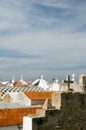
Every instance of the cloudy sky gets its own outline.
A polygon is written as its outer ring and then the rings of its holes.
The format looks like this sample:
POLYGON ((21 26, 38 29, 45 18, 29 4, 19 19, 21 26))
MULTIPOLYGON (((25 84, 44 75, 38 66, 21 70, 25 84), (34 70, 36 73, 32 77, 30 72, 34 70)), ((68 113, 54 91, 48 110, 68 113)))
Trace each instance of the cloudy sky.
POLYGON ((75 73, 75 75, 81 74, 82 73, 86 73, 86 0, 0 0, 0 79, 8 80, 9 79, 14 75, 16 79, 19 79, 21 75, 23 75, 25 79, 29 80, 37 78, 41 75, 45 75, 44 76, 45 79, 50 80, 53 78, 57 78, 58 80, 62 78, 65 78, 65 75, 75 73))

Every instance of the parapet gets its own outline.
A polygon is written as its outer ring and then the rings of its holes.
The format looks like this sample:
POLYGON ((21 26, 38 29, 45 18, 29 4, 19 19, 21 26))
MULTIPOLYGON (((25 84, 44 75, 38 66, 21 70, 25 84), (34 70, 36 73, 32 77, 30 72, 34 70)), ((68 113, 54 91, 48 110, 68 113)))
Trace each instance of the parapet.
POLYGON ((55 106, 56 109, 62 109, 68 107, 74 107, 74 108, 78 107, 82 108, 80 107, 85 108, 86 106, 86 94, 84 93, 74 93, 70 92, 66 93, 60 93, 56 92, 52 94, 52 106, 55 106))

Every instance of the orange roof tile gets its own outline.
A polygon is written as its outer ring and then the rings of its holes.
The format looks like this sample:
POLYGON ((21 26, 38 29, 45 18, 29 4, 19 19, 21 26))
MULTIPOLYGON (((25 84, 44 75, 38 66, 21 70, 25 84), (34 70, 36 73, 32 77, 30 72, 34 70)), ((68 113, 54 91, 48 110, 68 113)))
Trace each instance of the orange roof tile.
POLYGON ((30 114, 30 115, 35 114, 36 114, 36 109, 41 109, 41 107, 35 107, 33 108, 12 108, 4 109, 0 109, 0 126, 7 126, 11 125, 22 124, 23 122, 23 117, 30 114))
POLYGON ((25 95, 29 98, 34 100, 38 100, 51 99, 52 93, 53 92, 24 92, 25 95))
POLYGON ((22 81, 18 81, 15 85, 15 86, 20 87, 24 87, 24 85, 20 82, 22 81))

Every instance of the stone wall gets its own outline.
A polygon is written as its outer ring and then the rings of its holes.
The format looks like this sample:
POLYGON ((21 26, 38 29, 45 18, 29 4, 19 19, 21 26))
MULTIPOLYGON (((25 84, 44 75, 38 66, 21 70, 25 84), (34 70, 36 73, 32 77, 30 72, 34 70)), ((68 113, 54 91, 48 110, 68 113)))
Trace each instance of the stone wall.
MULTIPOLYGON (((63 130, 86 130, 86 96, 85 94, 75 93, 69 93, 67 94, 63 93, 62 96, 61 105, 62 103, 61 108, 61 113, 59 117, 59 121, 61 125, 60 124, 60 129, 63 130)), ((58 118, 57 119, 58 121, 58 118)))
POLYGON ((86 94, 74 93, 59 93, 61 94, 55 93, 53 96, 55 97, 53 98, 51 99, 54 100, 52 99, 56 100, 51 102, 53 102, 52 106, 53 105, 56 106, 56 109, 49 109, 45 110, 45 116, 35 117, 32 118, 32 129, 30 130, 86 130, 86 94), (59 97, 61 99, 60 102, 58 102, 59 97), (57 107, 59 104, 60 108, 60 109, 57 107), (57 98, 55 99, 55 98, 56 96, 57 98), (56 102, 57 99, 57 105, 56 102))

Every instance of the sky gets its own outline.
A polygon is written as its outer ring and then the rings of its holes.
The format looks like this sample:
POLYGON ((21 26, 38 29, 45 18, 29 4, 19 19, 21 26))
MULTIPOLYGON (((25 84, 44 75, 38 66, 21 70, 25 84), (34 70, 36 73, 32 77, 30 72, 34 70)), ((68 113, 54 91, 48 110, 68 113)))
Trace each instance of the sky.
POLYGON ((0 79, 7 80, 11 79, 14 74, 16 80, 20 79, 21 75, 23 75, 24 79, 27 80, 31 80, 36 79, 42 75, 44 75, 45 80, 51 80, 54 78, 59 79, 57 80, 65 79, 65 75, 71 75, 74 73, 76 77, 81 74, 86 74, 86 0, 0 0, 0 79))

